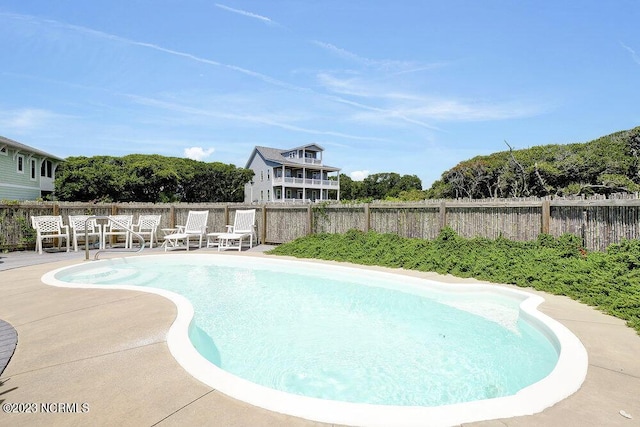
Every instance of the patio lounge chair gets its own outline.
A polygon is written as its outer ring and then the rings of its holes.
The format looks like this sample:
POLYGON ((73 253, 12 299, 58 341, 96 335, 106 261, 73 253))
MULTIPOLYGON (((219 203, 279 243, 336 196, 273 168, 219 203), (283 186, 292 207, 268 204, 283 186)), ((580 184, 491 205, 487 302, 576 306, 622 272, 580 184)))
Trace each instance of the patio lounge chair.
POLYGON ((64 238, 66 242, 66 251, 69 252, 70 243, 69 240, 69 229, 68 225, 63 225, 62 216, 39 216, 35 217, 32 217, 32 225, 36 232, 36 245, 35 249, 39 254, 43 254, 43 240, 48 239, 58 239, 58 249, 60 246, 61 240, 64 238))
POLYGON ((149 236, 149 247, 153 249, 153 243, 155 238, 156 244, 158 244, 157 237, 157 229, 160 223, 161 219, 161 215, 140 215, 138 219, 138 223, 133 225, 133 231, 142 236, 149 236))
POLYGON ((88 221, 89 215, 75 215, 73 216, 69 216, 69 224, 71 228, 74 251, 78 252, 78 238, 84 241, 85 245, 89 244, 89 240, 94 236, 99 244, 102 237, 102 229, 101 225, 97 223, 96 218, 88 221), (85 242, 85 235, 87 240, 85 242))
POLYGON ((125 248, 131 248, 132 244, 131 233, 133 215, 110 215, 108 218, 108 222, 104 225, 103 232, 102 249, 105 249, 107 242, 113 247, 110 241, 110 237, 115 237, 116 242, 118 237, 124 237, 125 241, 124 242, 125 248))
POLYGON ((249 242, 249 247, 252 249, 254 237, 257 244, 257 236, 255 230, 255 209, 251 209, 249 210, 238 210, 235 212, 234 223, 233 225, 227 225, 227 232, 223 233, 212 233, 216 236, 208 235, 208 238, 218 238, 218 252, 222 249, 237 248, 241 251, 243 240, 248 238, 249 242), (237 246, 235 246, 235 242, 237 242, 237 246))
POLYGON ((191 237, 198 237, 199 241, 198 249, 202 247, 202 243, 203 237, 206 233, 207 224, 209 211, 189 211, 186 223, 184 226, 179 225, 176 233, 171 234, 164 236, 165 242, 165 251, 170 248, 173 249, 185 247, 188 252, 189 249, 191 237), (184 246, 180 245, 179 241, 184 241, 184 246))

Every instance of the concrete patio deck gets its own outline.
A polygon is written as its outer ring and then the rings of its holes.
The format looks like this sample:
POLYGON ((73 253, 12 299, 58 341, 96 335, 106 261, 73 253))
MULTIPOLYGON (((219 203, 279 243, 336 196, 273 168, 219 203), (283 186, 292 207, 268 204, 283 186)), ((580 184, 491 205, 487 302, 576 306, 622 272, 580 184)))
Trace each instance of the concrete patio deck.
MULTIPOLYGON (((0 426, 69 425, 179 426, 186 425, 242 426, 310 426, 322 424, 267 411, 233 399, 195 380, 170 355, 166 342, 166 334, 177 313, 173 303, 157 295, 135 291, 55 288, 40 282, 41 275, 53 269, 82 262, 84 252, 35 255, 31 253, 0 254, 0 317, 13 325, 19 335, 16 350, 0 378, 0 405, 19 403, 37 403, 38 413, 0 413, 0 426), (43 414, 41 403, 53 412, 43 414)), ((550 295, 527 289, 546 298, 540 309, 566 326, 582 341, 589 354, 589 370, 582 388, 572 396, 536 415, 466 424, 470 426, 640 426, 640 337, 622 321, 564 297, 550 295)), ((393 270, 398 273, 444 281, 473 281, 427 273, 393 270)), ((226 251, 244 257, 265 256, 259 247, 252 251, 226 251)), ((218 254, 215 250, 199 250, 192 252, 218 254)), ((142 254, 161 252, 155 249, 142 254)))

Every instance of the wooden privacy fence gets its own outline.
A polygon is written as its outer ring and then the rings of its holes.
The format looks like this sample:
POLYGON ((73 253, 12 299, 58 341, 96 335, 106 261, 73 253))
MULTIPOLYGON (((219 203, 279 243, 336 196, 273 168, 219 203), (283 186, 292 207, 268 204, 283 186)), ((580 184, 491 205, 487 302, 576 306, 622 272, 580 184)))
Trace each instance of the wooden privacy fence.
POLYGON ((435 239, 443 227, 448 226, 464 237, 480 236, 493 239, 499 237, 520 241, 533 240, 542 232, 558 237, 565 233, 575 234, 581 238, 586 249, 601 251, 611 244, 626 239, 640 239, 640 198, 630 199, 504 199, 482 200, 430 200, 414 203, 326 204, 275 204, 257 205, 210 203, 186 204, 163 204, 129 203, 105 204, 58 202, 24 202, 0 203, 0 249, 9 250, 33 248, 35 237, 30 218, 37 215, 62 215, 64 223, 68 223, 68 215, 98 215, 133 214, 135 223, 140 214, 160 214, 162 218, 160 228, 172 228, 177 224, 184 224, 189 210, 209 210, 208 231, 223 231, 226 224, 232 224, 235 210, 253 208, 257 209, 256 221, 259 240, 264 243, 284 243, 312 233, 343 233, 351 229, 397 234, 404 237, 435 239))

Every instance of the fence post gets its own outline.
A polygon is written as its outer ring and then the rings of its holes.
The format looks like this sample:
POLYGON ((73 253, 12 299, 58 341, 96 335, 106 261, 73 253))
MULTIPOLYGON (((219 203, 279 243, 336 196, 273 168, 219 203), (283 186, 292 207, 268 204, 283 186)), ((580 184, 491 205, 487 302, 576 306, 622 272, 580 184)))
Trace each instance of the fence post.
POLYGON ((175 228, 176 221, 175 214, 175 209, 174 205, 170 205, 169 210, 169 228, 175 228))
POLYGON ((443 200, 440 204, 439 211, 439 231, 446 227, 446 201, 443 200))
POLYGON ((265 244, 267 236, 267 205, 265 204, 262 209, 262 223, 261 238, 260 243, 265 244))
POLYGON ((229 217, 229 206, 227 203, 224 208, 224 223, 225 225, 229 225, 230 224, 229 217))
POLYGON ((117 215, 118 213, 118 208, 117 204, 113 204, 111 208, 111 215, 117 215))
POLYGON ((583 247, 587 247, 587 227, 589 216, 588 210, 587 209, 587 205, 583 207, 582 215, 581 236, 582 241, 582 245, 583 247))
POLYGON ((370 204, 366 203, 364 207, 364 213, 365 217, 364 226, 364 231, 365 233, 370 231, 370 223, 371 219, 370 212, 370 204))
POLYGON ((550 234, 550 200, 543 200, 541 207, 541 234, 550 234))
POLYGON ((312 235, 313 233, 313 213, 311 205, 308 205, 307 210, 307 224, 308 228, 307 235, 312 235))
POLYGON ((52 207, 53 209, 52 214, 53 216, 57 216, 60 215, 60 210, 59 205, 58 203, 54 203, 52 207))

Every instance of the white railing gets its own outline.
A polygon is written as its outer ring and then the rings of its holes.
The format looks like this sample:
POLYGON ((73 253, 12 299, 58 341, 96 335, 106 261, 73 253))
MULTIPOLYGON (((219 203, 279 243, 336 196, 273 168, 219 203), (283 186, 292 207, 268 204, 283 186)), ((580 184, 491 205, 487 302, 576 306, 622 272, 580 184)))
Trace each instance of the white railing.
POLYGON ((310 158, 301 158, 296 157, 292 158, 287 158, 287 161, 297 163, 305 164, 322 165, 322 160, 318 159, 310 158))
POLYGON ((290 184, 302 186, 303 185, 307 186, 320 187, 324 187, 339 188, 339 181, 316 179, 308 179, 288 177, 275 177, 273 180, 273 185, 290 184))

